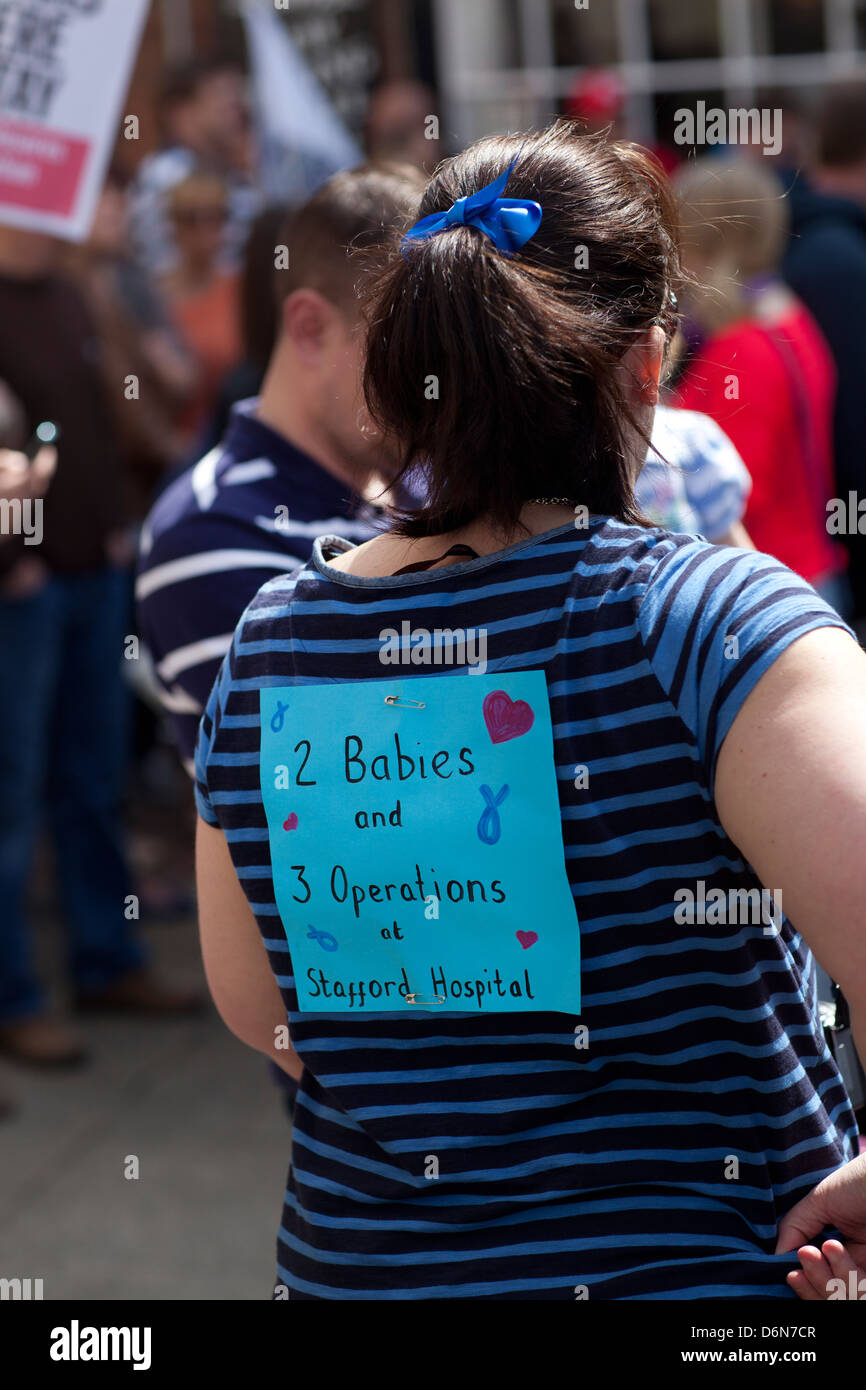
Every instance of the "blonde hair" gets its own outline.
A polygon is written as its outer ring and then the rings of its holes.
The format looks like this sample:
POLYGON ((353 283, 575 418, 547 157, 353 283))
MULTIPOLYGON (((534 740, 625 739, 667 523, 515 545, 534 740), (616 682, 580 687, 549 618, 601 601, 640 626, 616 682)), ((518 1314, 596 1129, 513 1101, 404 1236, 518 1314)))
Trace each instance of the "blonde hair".
POLYGON ((754 277, 774 273, 779 267, 789 231, 789 211, 784 189, 776 177, 754 159, 741 155, 731 158, 703 158, 680 169, 673 182, 679 205, 681 241, 686 257, 693 253, 700 262, 703 283, 696 293, 704 319, 715 329, 749 312, 743 286, 754 277))

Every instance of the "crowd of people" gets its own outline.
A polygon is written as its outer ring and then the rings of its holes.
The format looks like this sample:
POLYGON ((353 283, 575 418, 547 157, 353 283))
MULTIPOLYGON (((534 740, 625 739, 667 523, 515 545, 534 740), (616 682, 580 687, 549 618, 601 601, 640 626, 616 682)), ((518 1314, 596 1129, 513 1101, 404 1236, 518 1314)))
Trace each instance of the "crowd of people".
POLYGON ((149 897, 132 870, 123 814, 133 763, 170 739, 196 798, 201 936, 211 995, 232 1030, 268 1057, 293 1123, 293 1161, 278 1248, 278 1288, 301 1298, 574 1297, 576 1249, 595 1297, 815 1297, 863 1251, 863 1221, 845 1208, 862 1177, 854 1112, 819 1026, 811 948, 846 995, 856 1027, 865 1011, 857 874, 866 798, 864 661, 851 632, 866 633, 866 84, 843 84, 825 93, 803 168, 724 149, 663 171, 656 155, 564 118, 539 134, 483 141, 444 163, 422 134, 428 98, 409 83, 376 94, 367 127, 368 159, 292 207, 262 199, 241 72, 217 59, 173 70, 164 89, 166 144, 133 173, 110 168, 88 240, 73 248, 33 232, 0 227, 0 498, 40 503, 43 539, 0 535, 0 1054, 21 1063, 65 1067, 85 1059, 86 1040, 47 999, 35 966, 28 894, 39 831, 50 828, 76 1008, 166 1017, 203 1008, 202 992, 158 971, 140 935, 149 897), (556 1012, 309 1014, 285 956, 258 763, 259 690, 382 679, 379 630, 438 618, 491 635, 491 671, 545 671, 567 874, 580 925, 583 995, 575 1014, 597 1039, 584 1061, 556 1012), (698 880, 725 893, 776 884, 790 914, 777 934, 694 925, 682 942, 669 937, 672 884, 698 880), (830 1224, 848 1238, 794 1258, 785 1236, 808 1242, 830 1224), (421 1157, 433 1152, 450 1178, 434 1198, 421 1157), (726 1184, 719 1163, 735 1151, 747 1177, 726 1184), (56 446, 38 446, 41 422, 55 426, 56 446), (682 1125, 696 1128, 683 1174, 682 1125), (569 770, 590 764, 591 795, 569 770), (292 1047, 273 1046, 288 1016, 292 1047))
MULTIPOLYGON (((140 934, 141 919, 188 905, 191 849, 180 867, 168 852, 170 891, 158 880, 165 861, 159 851, 133 870, 119 806, 146 779, 148 754, 163 747, 154 707, 163 675, 148 668, 159 641, 139 652, 133 585, 137 551, 147 551, 147 512, 170 481, 222 440, 234 402, 256 396, 270 361, 280 312, 274 290, 275 248, 285 242, 287 208, 265 204, 254 178, 252 137, 242 74, 232 59, 193 59, 168 72, 161 100, 166 146, 144 160, 132 178, 114 164, 108 171, 87 241, 73 246, 35 232, 0 226, 0 291, 7 329, 0 337, 0 448, 5 449, 4 496, 34 501, 38 478, 45 540, 37 547, 22 532, 0 536, 0 620, 5 718, 0 749, 0 894, 5 906, 0 941, 0 1051, 18 1061, 66 1067, 84 1060, 87 1042, 47 1001, 36 974, 28 902, 34 848, 42 825, 49 824, 62 906, 70 934, 69 964, 78 1009, 125 1008, 157 1017, 202 1008, 201 990, 167 979, 151 965, 140 934), (26 470, 22 453, 41 421, 55 425, 59 440, 26 470)), ((417 139, 406 127, 407 101, 416 108, 419 94, 402 83, 369 119, 370 147, 391 151, 417 139)), ((310 212, 302 240, 368 231, 379 214, 376 189, 335 227, 310 212)), ((220 657, 215 646, 200 670, 199 699, 202 704, 220 657)), ((210 592, 207 612, 232 628, 238 613, 221 614, 210 592)), ((281 420, 283 363, 270 392, 281 420)), ((171 782, 157 766, 158 796, 174 795, 171 782)), ((338 373, 338 346, 329 344, 333 372, 338 373)), ((263 573, 252 568, 249 597, 263 573)), ((298 501, 279 492, 296 515, 298 501)), ((193 742, 180 745, 188 761, 193 742)))

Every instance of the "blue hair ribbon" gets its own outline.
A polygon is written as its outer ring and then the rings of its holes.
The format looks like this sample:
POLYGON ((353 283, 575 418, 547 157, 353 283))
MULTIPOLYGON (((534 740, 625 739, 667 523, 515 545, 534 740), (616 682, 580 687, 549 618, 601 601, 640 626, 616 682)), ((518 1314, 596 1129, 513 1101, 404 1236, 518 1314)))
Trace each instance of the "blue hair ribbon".
POLYGON ((456 225, 466 225, 478 228, 505 254, 514 254, 535 234, 542 220, 542 207, 538 202, 502 197, 506 184, 517 162, 516 158, 507 169, 495 180, 475 193, 459 199, 447 211, 432 214, 420 220, 402 237, 404 255, 407 242, 427 239, 456 225))

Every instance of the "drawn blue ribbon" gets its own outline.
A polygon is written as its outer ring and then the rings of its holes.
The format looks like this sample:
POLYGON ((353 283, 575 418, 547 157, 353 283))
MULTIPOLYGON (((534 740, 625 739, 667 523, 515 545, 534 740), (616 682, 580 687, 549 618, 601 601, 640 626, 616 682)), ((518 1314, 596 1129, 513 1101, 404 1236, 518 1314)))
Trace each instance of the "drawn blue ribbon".
POLYGON ((338 943, 335 937, 331 933, 315 928, 308 923, 309 929, 307 933, 307 937, 317 941, 323 949, 330 951, 334 951, 338 949, 338 943))
POLYGON ((535 234, 541 222, 543 213, 541 205, 534 201, 501 197, 518 158, 516 158, 507 169, 494 181, 475 193, 458 199, 447 211, 432 214, 420 220, 404 236, 401 244, 405 253, 407 242, 426 239, 457 225, 468 225, 478 228, 506 255, 517 251, 535 234))
POLYGON ((497 808, 502 803, 509 793, 509 785, 505 784, 498 794, 494 794, 487 785, 481 785, 479 789, 485 803, 485 807, 478 824, 477 831, 480 841, 491 846, 499 840, 501 833, 500 817, 497 808))
POLYGON ((284 703, 277 699, 277 708, 272 717, 270 724, 271 729, 274 733, 278 733, 282 730, 286 711, 289 709, 289 702, 284 703))

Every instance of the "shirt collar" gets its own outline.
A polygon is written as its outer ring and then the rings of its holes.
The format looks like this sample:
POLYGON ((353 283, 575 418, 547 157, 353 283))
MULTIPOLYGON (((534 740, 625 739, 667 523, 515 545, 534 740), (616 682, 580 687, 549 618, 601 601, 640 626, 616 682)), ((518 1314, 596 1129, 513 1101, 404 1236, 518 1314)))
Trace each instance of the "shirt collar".
POLYGON ((338 479, 276 429, 262 421, 256 414, 259 399, 254 397, 235 403, 232 407, 222 446, 237 462, 262 457, 272 462, 286 479, 314 493, 330 514, 352 517, 381 514, 381 509, 366 502, 352 491, 350 484, 338 479))

